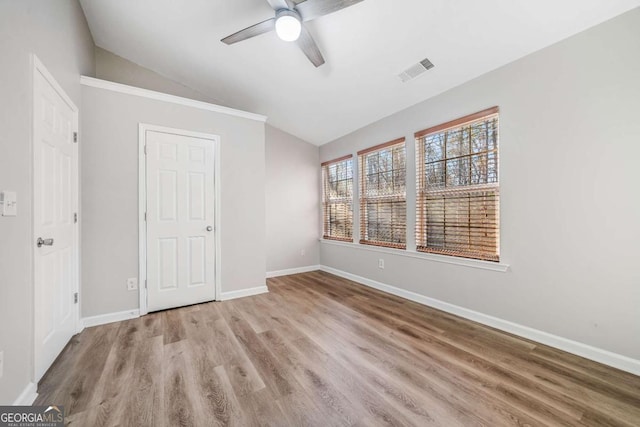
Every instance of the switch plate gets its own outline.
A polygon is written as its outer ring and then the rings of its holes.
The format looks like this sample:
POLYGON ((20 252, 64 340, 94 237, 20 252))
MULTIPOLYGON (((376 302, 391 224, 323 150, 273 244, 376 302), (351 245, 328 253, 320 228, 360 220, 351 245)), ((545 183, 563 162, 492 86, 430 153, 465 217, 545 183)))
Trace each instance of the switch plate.
POLYGON ((135 290, 138 289, 138 282, 137 278, 128 278, 127 281, 127 289, 131 291, 131 290, 135 290))
POLYGON ((5 190, 0 193, 0 198, 1 212, 2 216, 17 216, 17 197, 16 192, 12 191, 5 190))

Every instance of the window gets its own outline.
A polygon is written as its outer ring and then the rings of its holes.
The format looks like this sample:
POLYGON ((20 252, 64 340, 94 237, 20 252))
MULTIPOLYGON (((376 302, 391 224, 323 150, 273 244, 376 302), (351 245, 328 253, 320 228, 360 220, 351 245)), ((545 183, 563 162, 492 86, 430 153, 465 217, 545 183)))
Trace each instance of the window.
POLYGON ((360 190, 360 217, 361 239, 359 243, 397 248, 406 248, 406 168, 405 139, 401 138, 358 152, 359 162, 360 190))
POLYGON ((418 251, 499 262, 499 192, 498 169, 498 107, 483 111, 416 133, 417 200, 416 209, 416 242, 418 251))
POLYGON ((353 241, 353 217, 352 212, 353 190, 353 177, 352 156, 350 155, 338 159, 322 163, 323 195, 323 238, 336 240, 353 241))

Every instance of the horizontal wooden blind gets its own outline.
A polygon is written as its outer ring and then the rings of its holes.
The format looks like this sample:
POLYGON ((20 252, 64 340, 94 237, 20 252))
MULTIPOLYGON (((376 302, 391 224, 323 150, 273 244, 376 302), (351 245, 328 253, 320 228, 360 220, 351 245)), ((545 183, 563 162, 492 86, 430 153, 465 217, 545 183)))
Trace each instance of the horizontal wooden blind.
POLYGON ((353 215, 352 211, 353 195, 353 173, 352 156, 350 155, 337 159, 322 163, 323 195, 323 238, 328 239, 347 241, 353 241, 353 215))
POLYGON ((361 238, 360 243, 381 246, 406 249, 406 164, 405 139, 401 138, 359 152, 360 196, 360 226, 361 238))
POLYGON ((499 192, 498 169, 498 107, 490 109, 468 116, 416 133, 417 196, 416 243, 418 251, 499 262, 499 192))

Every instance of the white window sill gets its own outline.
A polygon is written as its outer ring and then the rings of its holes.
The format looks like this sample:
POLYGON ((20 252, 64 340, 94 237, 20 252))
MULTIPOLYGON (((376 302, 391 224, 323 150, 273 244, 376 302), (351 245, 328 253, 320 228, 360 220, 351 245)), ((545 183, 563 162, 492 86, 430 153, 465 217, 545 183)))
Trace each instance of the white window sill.
POLYGON ((500 272, 506 272, 509 268, 508 264, 464 258, 442 255, 419 252, 412 250, 407 250, 388 248, 349 242, 345 242, 326 239, 319 239, 322 244, 346 247, 354 249, 385 253, 401 256, 426 260, 431 261, 482 269, 500 272))

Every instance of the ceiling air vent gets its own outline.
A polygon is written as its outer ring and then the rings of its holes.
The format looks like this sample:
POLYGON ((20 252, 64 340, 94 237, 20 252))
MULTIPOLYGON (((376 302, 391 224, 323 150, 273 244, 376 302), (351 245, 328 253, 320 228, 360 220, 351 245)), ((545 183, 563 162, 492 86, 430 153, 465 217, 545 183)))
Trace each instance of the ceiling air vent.
POLYGON ((403 83, 416 78, 424 73, 428 70, 434 67, 434 65, 429 59, 425 58, 425 59, 407 69, 398 75, 403 83))

